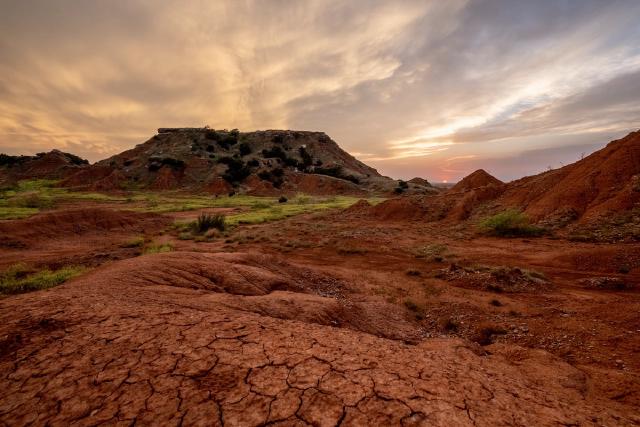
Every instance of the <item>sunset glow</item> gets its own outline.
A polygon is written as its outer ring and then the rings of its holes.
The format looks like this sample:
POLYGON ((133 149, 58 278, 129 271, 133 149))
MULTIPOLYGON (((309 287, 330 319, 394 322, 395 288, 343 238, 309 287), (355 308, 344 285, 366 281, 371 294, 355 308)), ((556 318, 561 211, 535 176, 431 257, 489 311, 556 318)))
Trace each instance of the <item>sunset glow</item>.
POLYGON ((307 1, 303 2, 247 1, 184 2, 171 0, 98 2, 63 0, 59 1, 4 1, 0 21, 0 152, 25 155, 58 147, 95 161, 142 143, 161 126, 205 126, 246 130, 286 128, 325 131, 345 149, 387 175, 398 178, 421 176, 435 181, 456 180, 482 166, 505 181, 573 161, 638 127, 640 120, 640 1, 519 1, 508 5, 498 1, 307 1))

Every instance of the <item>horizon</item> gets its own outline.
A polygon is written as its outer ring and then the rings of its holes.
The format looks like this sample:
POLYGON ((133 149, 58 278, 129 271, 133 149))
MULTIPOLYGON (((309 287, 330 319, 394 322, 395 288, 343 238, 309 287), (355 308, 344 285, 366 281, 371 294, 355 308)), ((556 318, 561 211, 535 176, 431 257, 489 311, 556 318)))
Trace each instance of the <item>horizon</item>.
POLYGON ((318 130, 326 133, 350 154, 385 175, 398 179, 422 177, 434 182, 456 182, 478 168, 506 182, 569 164, 640 127, 640 1, 452 1, 448 2, 314 1, 296 5, 281 1, 204 3, 124 1, 104 3, 69 0, 53 2, 4 0, 0 28, 0 152, 16 155, 60 149, 97 162, 149 140, 157 128, 179 124, 217 128, 318 130))

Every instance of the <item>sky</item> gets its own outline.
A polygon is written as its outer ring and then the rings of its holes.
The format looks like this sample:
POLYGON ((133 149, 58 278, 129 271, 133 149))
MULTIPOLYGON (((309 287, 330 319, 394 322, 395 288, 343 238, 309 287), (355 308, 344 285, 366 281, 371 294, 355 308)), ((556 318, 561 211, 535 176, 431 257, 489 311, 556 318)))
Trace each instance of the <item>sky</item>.
POLYGON ((406 179, 418 176, 434 181, 455 181, 481 167, 504 181, 569 164, 640 127, 640 1, 636 0, 435 0, 431 1, 321 0, 0 0, 0 153, 29 154, 57 148, 97 161, 150 139, 158 127, 199 126, 246 131, 265 129, 323 130, 344 149, 387 176, 406 179))

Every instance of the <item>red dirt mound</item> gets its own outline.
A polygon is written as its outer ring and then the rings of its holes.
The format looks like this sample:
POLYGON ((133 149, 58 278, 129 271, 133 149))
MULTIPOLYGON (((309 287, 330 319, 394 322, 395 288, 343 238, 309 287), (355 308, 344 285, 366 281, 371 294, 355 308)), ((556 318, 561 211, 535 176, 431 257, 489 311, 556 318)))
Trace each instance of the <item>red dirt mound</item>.
POLYGON ((287 176, 287 180, 281 188, 289 193, 301 192, 314 195, 334 195, 338 194, 361 195, 366 195, 365 191, 357 185, 349 181, 328 176, 313 174, 292 173, 287 176))
MULTIPOLYGON (((166 254, 113 263, 52 290, 0 299, 0 423, 8 425, 94 425, 104 423, 154 425, 435 425, 632 425, 639 421, 637 408, 595 394, 588 374, 545 352, 503 344, 490 345, 486 354, 460 339, 433 339, 414 346, 350 330, 265 316, 221 305, 214 293, 148 282, 139 287, 125 272, 137 262, 162 265, 177 254, 166 254)), ((171 277, 178 278, 185 270, 176 270, 171 277)), ((246 282, 257 279, 252 272, 246 282)), ((238 255, 228 255, 224 263, 238 255)))
POLYGON ((406 312, 398 306, 360 296, 355 301, 351 296, 355 290, 347 283, 324 271, 298 266, 272 256, 252 254, 209 254, 182 252, 175 252, 156 256, 147 256, 121 262, 119 269, 111 269, 111 277, 115 280, 128 282, 131 286, 156 286, 161 285, 201 290, 210 293, 208 298, 215 300, 227 307, 282 319, 289 319, 332 326, 340 326, 390 338, 414 342, 418 336, 416 329, 405 318, 406 312))
POLYGON ((14 246, 17 241, 20 245, 28 245, 36 244, 42 240, 63 238, 70 235, 78 235, 120 230, 130 232, 142 232, 146 229, 152 229, 156 230, 168 224, 171 219, 156 214, 142 213, 93 208, 66 210, 44 213, 25 219, 0 222, 0 234, 2 238, 1 244, 10 243, 14 246))
POLYGON ((344 214, 361 214, 368 213, 372 207, 367 200, 361 199, 360 200, 343 211, 344 214))
POLYGON ((75 187, 85 187, 90 183, 96 183, 106 179, 115 171, 112 167, 94 165, 92 166, 75 172, 60 183, 61 186, 74 188, 75 187))
POLYGON ((640 203, 640 131, 631 133, 622 139, 611 142, 606 147, 575 163, 556 170, 518 180, 508 184, 506 191, 500 200, 505 205, 514 206, 522 209, 535 220, 560 214, 584 221, 594 220, 608 214, 631 210, 640 203))
POLYGON ((502 186, 503 182, 492 176, 482 169, 479 169, 467 176, 450 189, 449 188, 449 192, 461 192, 471 190, 473 189, 490 185, 497 186, 502 186))

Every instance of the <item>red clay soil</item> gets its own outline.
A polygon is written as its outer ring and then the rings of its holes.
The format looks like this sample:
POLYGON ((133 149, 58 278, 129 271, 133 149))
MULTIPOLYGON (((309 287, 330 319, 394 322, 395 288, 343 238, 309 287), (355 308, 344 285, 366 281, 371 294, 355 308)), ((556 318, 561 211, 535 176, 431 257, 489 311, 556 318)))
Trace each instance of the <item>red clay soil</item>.
POLYGON ((28 219, 5 221, 0 222, 0 269, 19 262, 29 263, 35 266, 56 266, 68 264, 80 264, 95 265, 107 260, 124 258, 138 255, 139 248, 125 248, 126 242, 144 235, 155 234, 171 224, 171 218, 155 214, 97 208, 80 208, 42 213, 28 219))
POLYGON ((510 208, 522 210, 535 222, 544 220, 563 226, 573 221, 583 224, 622 215, 640 207, 640 131, 634 132, 581 160, 565 167, 504 184, 482 170, 473 173, 445 193, 429 196, 412 196, 393 199, 371 208, 370 217, 381 220, 410 220, 433 221, 447 220, 455 222, 469 218, 482 207, 484 215, 510 208))
POLYGON ((277 318, 220 304, 219 294, 249 298, 274 294, 274 289, 335 300, 315 279, 304 281, 294 275, 283 279, 273 271, 286 266, 261 255, 181 253, 148 256, 117 262, 54 289, 0 300, 0 422, 6 425, 85 425, 134 423, 160 425, 328 425, 632 425, 640 423, 638 410, 592 393, 586 374, 546 352, 498 343, 482 349, 459 339, 431 339, 414 346, 352 330, 277 318))
POLYGON ((503 182, 494 177, 483 170, 479 169, 464 178, 454 186, 447 191, 454 192, 459 192, 471 190, 476 188, 483 187, 489 185, 498 186, 498 187, 503 185, 503 182))
POLYGON ((631 133, 622 139, 611 142, 606 147, 575 163, 562 168, 531 177, 525 178, 509 183, 504 195, 500 198, 500 202, 506 205, 520 207, 535 220, 551 215, 569 211, 577 218, 587 221, 612 213, 616 214, 633 209, 640 200, 640 186, 637 178, 640 173, 640 131, 631 133))

